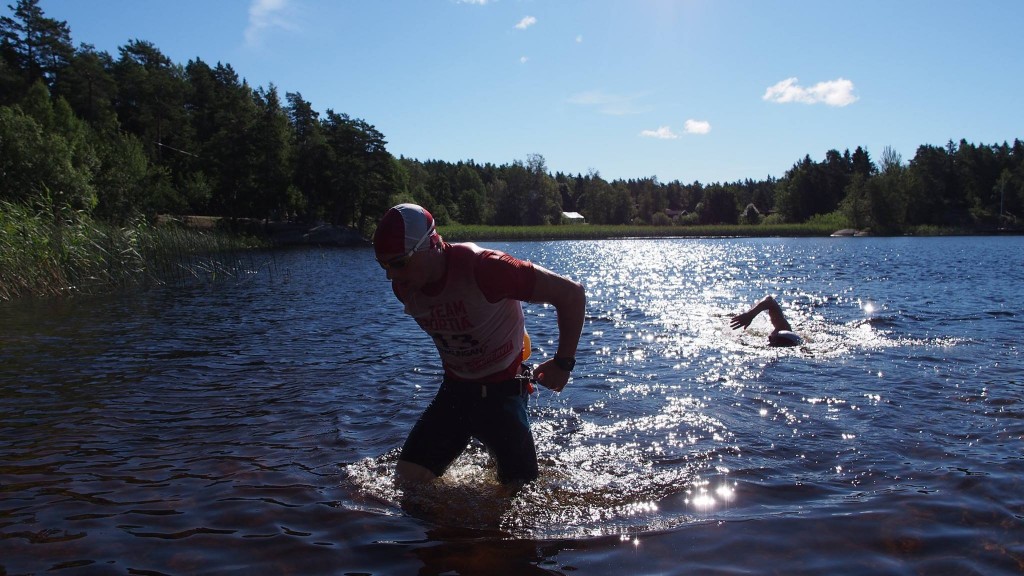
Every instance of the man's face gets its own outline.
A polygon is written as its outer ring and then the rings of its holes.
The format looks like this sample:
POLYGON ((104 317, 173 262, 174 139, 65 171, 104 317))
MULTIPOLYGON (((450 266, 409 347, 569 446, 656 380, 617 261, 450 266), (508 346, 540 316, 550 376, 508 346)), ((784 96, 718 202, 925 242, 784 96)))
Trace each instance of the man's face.
POLYGON ((425 258, 422 251, 415 251, 405 254, 396 254, 385 256, 378 256, 377 261, 385 271, 388 279, 403 292, 422 288, 426 281, 425 258))

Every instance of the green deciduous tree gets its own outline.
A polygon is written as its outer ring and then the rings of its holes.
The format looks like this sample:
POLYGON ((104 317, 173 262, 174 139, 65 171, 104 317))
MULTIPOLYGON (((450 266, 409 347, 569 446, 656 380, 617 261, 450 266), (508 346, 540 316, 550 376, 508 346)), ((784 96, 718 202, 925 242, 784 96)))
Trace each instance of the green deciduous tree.
POLYGON ((529 201, 532 178, 524 163, 520 161, 514 161, 511 165, 503 167, 499 172, 499 178, 500 184, 496 183, 490 190, 496 206, 493 223, 499 225, 523 225, 527 224, 526 207, 529 201))
POLYGON ((905 215, 907 211, 906 181, 906 169, 899 154, 890 147, 886 147, 883 152, 879 171, 873 176, 866 176, 862 173, 856 173, 847 190, 847 195, 840 207, 850 224, 859 229, 867 229, 876 234, 894 234, 903 228, 905 215))
POLYGON ((525 165, 528 175, 528 188, 526 192, 527 199, 525 221, 528 225, 542 225, 559 223, 561 219, 561 202, 556 183, 548 172, 544 157, 539 154, 529 154, 525 165))
POLYGON ((98 140, 97 153, 100 161, 94 180, 98 198, 95 214, 104 220, 115 223, 123 223, 136 213, 151 213, 156 210, 156 206, 147 206, 150 200, 146 186, 149 165, 142 146, 134 136, 122 133, 114 133, 98 140))
MULTIPOLYGON (((83 138, 84 126, 75 124, 76 120, 62 112, 48 114, 48 119, 40 121, 15 107, 0 107, 0 175, 0 199, 36 206, 55 212, 62 208, 89 213, 97 202, 92 177, 96 162, 90 143, 83 138), (56 126, 62 120, 71 122, 69 126, 56 126)), ((39 86, 45 93, 45 87, 39 86)))
POLYGON ((485 185, 477 170, 467 164, 460 164, 455 174, 453 190, 457 199, 458 213, 458 220, 463 223, 470 224, 480 224, 486 222, 490 211, 487 204, 485 194, 485 185))

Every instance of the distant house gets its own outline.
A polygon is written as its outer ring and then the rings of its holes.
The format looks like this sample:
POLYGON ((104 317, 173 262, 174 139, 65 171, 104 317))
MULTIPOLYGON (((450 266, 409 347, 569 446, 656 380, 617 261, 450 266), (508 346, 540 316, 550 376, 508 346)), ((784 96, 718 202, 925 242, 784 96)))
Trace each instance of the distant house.
POLYGON ((577 224, 581 224, 586 223, 584 216, 577 212, 562 212, 562 223, 577 224))

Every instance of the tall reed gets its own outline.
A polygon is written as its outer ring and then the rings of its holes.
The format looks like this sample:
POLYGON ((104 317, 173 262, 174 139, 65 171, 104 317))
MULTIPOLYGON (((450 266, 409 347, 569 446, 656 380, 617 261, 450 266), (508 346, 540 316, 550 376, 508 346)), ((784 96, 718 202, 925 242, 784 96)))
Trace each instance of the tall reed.
POLYGON ((172 283, 188 279, 230 277, 258 266, 244 250, 259 245, 258 241, 215 230, 199 230, 173 225, 154 226, 139 218, 120 227, 98 222, 83 214, 67 210, 53 210, 0 201, 0 301, 27 296, 53 296, 69 294, 103 292, 122 287, 147 283, 172 283))
POLYGON ((267 252, 255 250, 265 246, 265 242, 255 237, 213 228, 200 229, 175 221, 166 221, 160 225, 148 227, 141 246, 143 259, 146 263, 146 280, 154 283, 171 284, 196 280, 218 280, 228 278, 241 278, 273 264, 267 252))

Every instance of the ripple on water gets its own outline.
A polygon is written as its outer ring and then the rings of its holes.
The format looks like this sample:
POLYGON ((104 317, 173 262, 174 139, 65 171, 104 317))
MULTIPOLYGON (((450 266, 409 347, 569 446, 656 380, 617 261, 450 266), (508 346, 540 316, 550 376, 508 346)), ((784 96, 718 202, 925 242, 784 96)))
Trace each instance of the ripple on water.
MULTIPOLYGON (((8 573, 79 572, 159 573, 252 572, 313 574, 362 573, 534 573, 546 569, 593 574, 730 572, 889 573, 1020 573, 1024 467, 1019 344, 1021 266, 1019 241, 888 239, 840 242, 795 239, 680 240, 519 243, 509 251, 581 279, 588 287, 587 319, 574 380, 563 395, 542 392, 531 399, 531 417, 540 456, 541 477, 513 496, 503 494, 485 451, 474 444, 439 483, 407 495, 391 484, 398 447, 435 390, 440 373, 430 342, 392 299, 369 250, 287 252, 279 265, 297 267, 273 282, 150 292, 132 297, 0 306, 0 563, 8 573), (747 330, 731 331, 728 318, 769 292, 778 296, 806 344, 785 351, 764 345, 772 327, 762 315, 747 330), (987 273, 951 277, 944 257, 950 245, 964 245, 987 273)), ((551 307, 525 306, 536 361, 552 354, 558 336, 551 307)))

